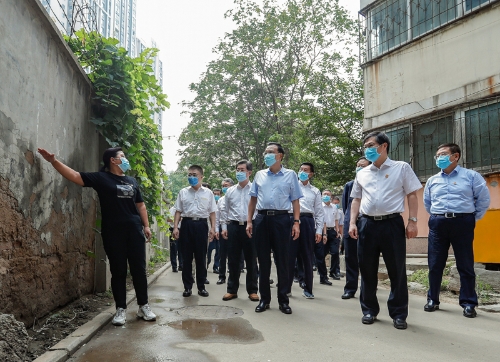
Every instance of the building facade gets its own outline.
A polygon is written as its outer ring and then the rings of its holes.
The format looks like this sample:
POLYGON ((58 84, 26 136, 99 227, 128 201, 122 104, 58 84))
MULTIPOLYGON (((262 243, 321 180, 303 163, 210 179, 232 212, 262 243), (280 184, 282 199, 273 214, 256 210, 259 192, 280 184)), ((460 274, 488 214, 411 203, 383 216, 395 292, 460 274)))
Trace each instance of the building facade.
MULTIPOLYGON (((457 143, 462 149, 461 166, 479 171, 484 176, 491 194, 491 204, 486 216, 476 225, 475 252, 476 261, 486 263, 500 263, 500 238, 493 228, 500 218, 500 52, 497 37, 500 31, 500 0, 360 0, 360 18, 365 42, 360 54, 364 77, 365 103, 365 113, 363 131, 384 130, 391 139, 390 158, 409 162, 422 182, 438 172, 433 159, 437 146, 449 142, 457 143)), ((419 234, 417 239, 408 243, 408 252, 427 252, 428 216, 423 206, 422 189, 419 195, 419 234)))

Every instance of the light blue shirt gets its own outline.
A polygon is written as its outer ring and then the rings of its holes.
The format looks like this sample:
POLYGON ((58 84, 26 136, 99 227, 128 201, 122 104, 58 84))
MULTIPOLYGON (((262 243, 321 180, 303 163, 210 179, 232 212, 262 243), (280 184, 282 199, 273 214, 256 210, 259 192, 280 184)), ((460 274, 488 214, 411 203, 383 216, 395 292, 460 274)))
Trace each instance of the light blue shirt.
POLYGON ((262 210, 270 209, 275 210, 289 210, 292 206, 291 202, 304 196, 300 188, 297 175, 294 171, 282 167, 278 173, 274 173, 269 169, 261 170, 257 172, 253 181, 249 194, 253 197, 257 198, 256 210, 262 210))
POLYGON ((478 220, 483 217, 490 204, 490 195, 484 179, 478 172, 458 166, 448 175, 442 171, 428 179, 424 191, 424 205, 428 213, 433 214, 443 214, 448 212, 459 213, 475 213, 475 219, 478 220))

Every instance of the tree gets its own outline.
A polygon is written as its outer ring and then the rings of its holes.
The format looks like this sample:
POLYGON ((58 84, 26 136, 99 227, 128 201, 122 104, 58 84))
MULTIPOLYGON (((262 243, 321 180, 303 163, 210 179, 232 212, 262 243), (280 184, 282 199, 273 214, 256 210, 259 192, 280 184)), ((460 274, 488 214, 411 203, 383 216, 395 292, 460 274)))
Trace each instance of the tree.
POLYGON ((205 166, 207 182, 220 182, 220 178, 233 174, 235 163, 240 159, 250 159, 258 169, 263 165, 263 152, 268 141, 282 142, 287 154, 286 165, 295 169, 305 160, 319 164, 318 179, 319 183, 342 182, 352 177, 353 160, 358 152, 362 115, 362 106, 360 72, 353 50, 358 41, 357 24, 335 0, 288 0, 281 6, 277 0, 264 0, 262 6, 251 0, 235 0, 236 7, 226 13, 238 26, 213 49, 218 58, 209 63, 199 82, 189 86, 196 95, 193 101, 184 103, 192 120, 180 136, 179 143, 186 148, 181 153, 180 168, 195 163, 205 166))

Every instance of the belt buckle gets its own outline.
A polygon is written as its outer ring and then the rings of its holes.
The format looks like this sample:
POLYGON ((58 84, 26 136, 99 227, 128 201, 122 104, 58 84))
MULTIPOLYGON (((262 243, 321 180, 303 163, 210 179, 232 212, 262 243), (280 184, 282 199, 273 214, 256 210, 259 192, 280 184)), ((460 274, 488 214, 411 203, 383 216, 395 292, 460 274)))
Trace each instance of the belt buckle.
POLYGON ((383 220, 383 216, 374 216, 373 219, 377 221, 383 220))
POLYGON ((240 221, 238 222, 240 226, 244 225, 244 222, 240 221))
POLYGON ((269 212, 269 209, 266 213, 266 215, 270 216, 274 216, 275 215, 275 211, 274 210, 270 210, 269 212))
POLYGON ((455 214, 453 213, 444 213, 445 218, 455 218, 455 214))
POLYGON ((193 217, 192 220, 194 221, 198 221, 201 219, 198 217, 193 217))

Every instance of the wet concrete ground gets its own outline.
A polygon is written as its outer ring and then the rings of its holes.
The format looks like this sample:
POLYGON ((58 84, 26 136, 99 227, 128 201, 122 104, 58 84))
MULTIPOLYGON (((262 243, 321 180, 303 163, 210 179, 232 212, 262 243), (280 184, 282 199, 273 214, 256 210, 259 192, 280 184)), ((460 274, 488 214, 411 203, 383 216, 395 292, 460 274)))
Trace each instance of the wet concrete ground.
MULTIPOLYGON (((146 322, 135 318, 136 306, 133 302, 127 313, 127 324, 123 327, 107 326, 71 358, 72 362, 103 362, 218 361, 383 361, 496 361, 500 353, 500 315, 478 311, 478 317, 474 319, 463 318, 461 306, 441 303, 441 310, 431 313, 424 312, 425 297, 410 295, 410 312, 407 331, 395 330, 386 308, 388 291, 383 289, 378 290, 381 311, 375 324, 366 326, 361 323, 361 312, 358 299, 341 300, 345 279, 333 282, 333 286, 319 285, 319 277, 315 276, 314 292, 316 299, 308 300, 301 296, 302 290, 294 283, 290 305, 293 310, 293 315, 284 315, 279 311, 276 299, 271 302, 271 309, 261 314, 253 312, 257 303, 247 299, 242 273, 239 298, 227 302, 221 301, 227 285, 216 285, 217 276, 209 272, 208 298, 199 297, 196 292, 189 298, 182 298, 181 273, 172 273, 170 269, 149 288, 150 304, 158 317, 156 322, 146 322)), ((277 290, 272 288, 274 298, 277 290)))

